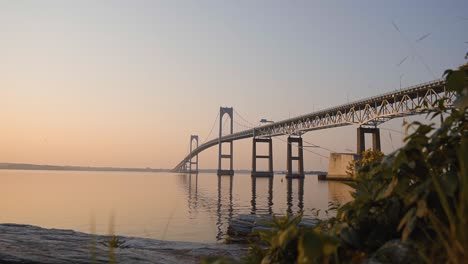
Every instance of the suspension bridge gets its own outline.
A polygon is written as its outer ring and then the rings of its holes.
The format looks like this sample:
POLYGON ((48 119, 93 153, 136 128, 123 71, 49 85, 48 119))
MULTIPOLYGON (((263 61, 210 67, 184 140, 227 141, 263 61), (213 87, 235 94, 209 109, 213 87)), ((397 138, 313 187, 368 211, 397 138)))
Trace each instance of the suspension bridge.
POLYGON ((273 122, 257 127, 250 123, 231 107, 221 107, 210 133, 211 134, 216 123, 219 118, 219 132, 218 137, 199 145, 199 135, 190 135, 190 152, 174 167, 173 172, 189 172, 194 173, 198 172, 198 155, 203 151, 218 144, 218 175, 233 175, 233 142, 242 139, 253 138, 252 147, 252 176, 273 176, 273 156, 272 137, 287 135, 287 178, 304 178, 303 152, 304 148, 302 135, 310 131, 327 129, 335 127, 353 125, 357 126, 357 142, 356 155, 365 150, 365 133, 372 133, 372 148, 380 151, 380 131, 378 126, 394 118, 419 114, 430 109, 437 108, 442 99, 447 108, 451 108, 455 98, 455 94, 447 90, 443 78, 428 82, 367 98, 302 115, 277 122, 273 122), (268 159, 268 167, 267 171, 258 171, 256 165, 258 159, 268 159), (257 155, 257 147, 259 143, 268 144, 268 155, 257 155), (249 123, 252 127, 234 121, 234 112, 244 121, 249 123), (234 133, 234 123, 245 128, 244 130, 234 133), (224 145, 229 145, 229 154, 223 154, 224 145), (225 159, 229 160, 229 168, 223 168, 222 166, 225 159), (223 130, 229 122, 230 128, 226 134, 223 130), (293 162, 297 162, 297 171, 293 171, 293 162), (293 156, 293 148, 297 148, 297 156, 293 156), (222 120, 226 114, 226 120, 222 120))

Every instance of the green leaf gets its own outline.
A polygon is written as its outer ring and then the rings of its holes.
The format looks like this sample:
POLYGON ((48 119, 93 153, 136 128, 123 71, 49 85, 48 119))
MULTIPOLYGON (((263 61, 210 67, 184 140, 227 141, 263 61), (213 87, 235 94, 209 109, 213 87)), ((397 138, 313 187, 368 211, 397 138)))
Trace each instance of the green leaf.
POLYGON ((417 208, 416 215, 417 217, 421 218, 427 215, 429 211, 428 212, 427 204, 425 200, 419 200, 417 204, 417 208))
POLYGON ((297 262, 302 264, 309 263, 317 263, 316 258, 320 256, 322 252, 321 251, 322 243, 320 237, 314 233, 312 232, 308 232, 302 236, 299 242, 299 245, 298 250, 299 254, 297 260, 297 262))
POLYGON ((394 191, 398 184, 398 178, 394 177, 388 186, 380 192, 378 198, 377 196, 377 200, 382 200, 380 199, 388 198, 391 194, 392 196, 393 191, 394 191))
POLYGON ((361 248, 362 246, 361 242, 360 244, 360 239, 356 231, 348 227, 349 228, 344 228, 340 234, 340 236, 343 240, 344 241, 355 248, 361 248))
POLYGON ((445 194, 446 195, 450 197, 454 197, 459 184, 457 177, 457 175, 449 174, 447 174, 440 182, 442 188, 445 194))
POLYGON ((411 208, 405 215, 401 220, 397 228, 398 231, 401 231, 402 228, 407 225, 410 220, 410 219, 414 218, 416 208, 411 208))
POLYGON ((450 74, 454 71, 450 69, 446 69, 448 70, 445 70, 442 76, 445 76, 446 78, 450 76, 450 74))
POLYGON ((285 230, 279 233, 279 234, 277 237, 276 243, 271 246, 275 247, 280 247, 284 249, 291 241, 297 238, 299 232, 297 226, 291 225, 285 230))
POLYGON ((463 96, 458 98, 457 98, 454 103, 455 107, 461 110, 462 111, 464 111, 468 106, 468 96, 463 96))
POLYGON ((458 71, 453 71, 447 75, 446 80, 446 86, 448 90, 453 91, 454 91, 460 94, 462 91, 466 86, 466 82, 465 75, 463 71, 460 71, 456 70, 458 71))

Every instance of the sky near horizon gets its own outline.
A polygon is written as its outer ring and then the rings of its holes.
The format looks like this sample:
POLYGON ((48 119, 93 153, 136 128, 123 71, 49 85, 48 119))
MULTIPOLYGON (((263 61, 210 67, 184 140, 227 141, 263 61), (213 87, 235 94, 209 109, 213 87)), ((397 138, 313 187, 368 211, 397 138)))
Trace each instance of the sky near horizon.
MULTIPOLYGON (((152 1, 0 1, 0 162, 12 162, 67 165, 172 168, 187 154, 190 134, 198 134, 203 141, 208 134, 221 106, 231 106, 247 120, 254 123, 263 118, 275 121, 386 92, 403 87, 439 78, 445 69, 462 65, 468 48, 468 1, 152 1)), ((305 140, 338 152, 347 152, 356 148, 356 127, 350 126, 306 133, 305 140)), ((401 118, 382 125, 382 144, 384 152, 390 152, 402 144, 401 118)), ((251 139, 234 142, 235 169, 249 169, 251 164, 251 139)), ((328 152, 317 148, 319 155, 305 152, 305 169, 326 170, 328 152)), ((285 169, 285 144, 282 137, 274 142, 275 169, 285 169)), ((200 154, 200 168, 216 168, 217 147, 200 154)), ((236 122, 247 125, 245 121, 235 116, 236 122)), ((218 132, 216 125, 210 139, 218 132)), ((237 124, 236 131, 244 128, 237 124)))

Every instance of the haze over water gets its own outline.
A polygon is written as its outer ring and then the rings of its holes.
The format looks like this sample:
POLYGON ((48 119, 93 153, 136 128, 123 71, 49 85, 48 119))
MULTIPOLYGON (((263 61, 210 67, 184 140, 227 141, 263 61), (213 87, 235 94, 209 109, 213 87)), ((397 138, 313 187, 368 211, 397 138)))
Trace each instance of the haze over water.
POLYGON ((229 176, 222 176, 219 190, 217 175, 208 173, 196 175, 163 173, 44 171, 0 170, 0 223, 15 223, 35 225, 50 228, 71 229, 88 233, 108 234, 112 216, 114 220, 115 234, 159 239, 181 241, 215 242, 223 240, 227 229, 228 220, 241 214, 266 214, 271 213, 283 215, 289 210, 295 214, 303 207, 305 217, 312 217, 314 207, 323 211, 327 209, 329 201, 338 201, 343 203, 350 200, 349 187, 342 183, 329 181, 325 182, 317 181, 317 176, 309 175, 305 178, 302 205, 299 199, 299 180, 292 180, 292 194, 288 206, 287 183, 282 174, 274 176, 271 205, 269 201, 269 185, 268 178, 256 178, 256 197, 253 204, 251 175, 247 174, 237 174, 233 176, 232 190, 229 176))
MULTIPOLYGON (((188 153, 190 135, 199 135, 201 144, 218 136, 220 107, 234 107, 234 133, 262 125, 259 119, 275 122, 440 78, 444 70, 462 65, 467 49, 468 1, 276 1, 57 1, 0 1, 0 163, 19 163, 103 167, 173 169, 188 153)), ((302 191, 298 180, 293 180, 291 196, 284 175, 276 175, 270 191, 268 179, 256 179, 256 194, 252 195, 252 180, 249 174, 235 174, 231 186, 229 177, 218 178, 215 174, 195 175, 160 173, 0 170, 0 223, 18 223, 107 234, 111 228, 117 234, 169 240, 214 242, 225 236, 228 220, 241 214, 282 214, 304 210, 305 217, 311 217, 314 209, 326 210, 329 201, 347 202, 350 198, 348 185, 337 182, 318 182, 316 176, 306 176, 302 191)), ((304 133, 304 170, 309 171, 327 171, 330 153, 356 152, 356 124, 304 133)), ((389 154, 401 146, 406 135, 402 120, 427 122, 424 115, 393 119, 380 125, 382 153, 389 154)), ((252 139, 236 140, 233 149, 233 170, 250 170, 252 165, 252 139)), ((286 170, 286 135, 273 138, 273 162, 275 171, 286 170)), ((200 169, 217 169, 218 147, 212 147, 200 153, 200 169)), ((258 166, 259 171, 268 167, 264 159, 258 166)), ((264 146, 258 149, 259 153, 266 153, 264 146)), ((371 139, 366 137, 366 145, 371 146, 371 139)))
MULTIPOLYGON (((208 136, 220 106, 233 106, 250 124, 235 115, 235 132, 256 124, 261 118, 277 121, 439 78, 444 70, 460 65, 466 52, 467 1, 368 1, 359 4, 352 1, 202 1, 45 1, 0 1, 0 132, 0 162, 92 166, 172 168, 187 154, 189 136, 197 133, 202 141, 208 136)), ((356 151, 355 126, 306 133, 305 140, 337 152, 356 151)), ((400 146, 404 137, 401 118, 382 125, 382 144, 383 153, 388 153, 400 146)), ((234 169, 250 169, 250 140, 235 142, 234 169)), ((313 149, 322 156, 305 152, 305 170, 327 170, 329 150, 313 149)), ((285 143, 275 140, 275 170, 285 170, 285 143)), ((217 168, 216 147, 201 153, 201 168, 217 168)), ((218 135, 212 132, 210 139, 218 135)))

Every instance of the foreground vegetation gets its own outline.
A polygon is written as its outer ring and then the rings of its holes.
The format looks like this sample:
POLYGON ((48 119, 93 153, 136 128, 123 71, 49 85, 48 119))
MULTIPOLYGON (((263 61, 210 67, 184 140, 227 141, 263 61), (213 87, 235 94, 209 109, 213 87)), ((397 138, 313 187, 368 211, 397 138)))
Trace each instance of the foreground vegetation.
MULTIPOLYGON (((407 130, 415 130, 406 137, 404 146, 390 155, 383 157, 380 162, 361 162, 355 176, 355 181, 349 184, 354 188, 353 201, 337 208, 336 217, 323 221, 319 225, 312 229, 298 227, 301 215, 291 218, 275 218, 272 224, 275 231, 258 233, 263 242, 253 244, 248 256, 242 261, 246 263, 359 263, 367 261, 374 263, 465 263, 468 259, 468 127, 467 119, 468 93, 468 65, 464 65, 456 71, 446 71, 447 88, 457 94, 458 98, 453 109, 445 109, 443 101, 439 101, 438 109, 427 112, 431 119, 440 119, 440 127, 436 128, 434 124, 427 125, 417 122, 406 124, 407 130)), ((233 261, 224 259, 206 260, 207 263, 233 263, 233 261)))

